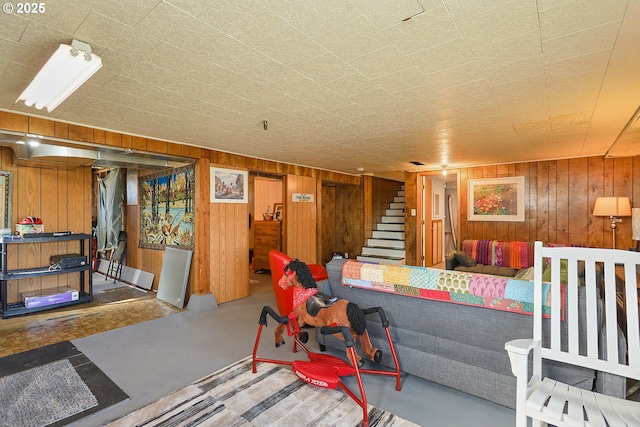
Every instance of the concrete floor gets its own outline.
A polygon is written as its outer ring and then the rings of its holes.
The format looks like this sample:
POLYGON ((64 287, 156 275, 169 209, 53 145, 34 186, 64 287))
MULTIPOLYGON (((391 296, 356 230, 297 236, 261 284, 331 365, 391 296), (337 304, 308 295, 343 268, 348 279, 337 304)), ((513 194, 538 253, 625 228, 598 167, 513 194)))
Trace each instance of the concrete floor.
MULTIPOLYGON (((222 304, 216 309, 199 313, 187 310, 156 319, 73 340, 73 344, 88 357, 131 397, 131 399, 76 422, 73 426, 94 426, 101 425, 148 404, 252 353, 257 330, 259 316, 263 306, 276 307, 269 274, 252 274, 251 294, 249 298, 222 304)), ((368 402, 422 426, 513 426, 515 419, 514 410, 408 375, 403 375, 401 392, 396 392, 393 378, 378 376, 363 376, 368 402)), ((263 332, 258 354, 263 357, 292 360, 305 358, 302 353, 294 354, 291 350, 292 339, 288 339, 286 346, 275 349, 272 336, 274 325, 272 321, 263 332)), ((313 351, 318 351, 312 329, 308 347, 313 351)))

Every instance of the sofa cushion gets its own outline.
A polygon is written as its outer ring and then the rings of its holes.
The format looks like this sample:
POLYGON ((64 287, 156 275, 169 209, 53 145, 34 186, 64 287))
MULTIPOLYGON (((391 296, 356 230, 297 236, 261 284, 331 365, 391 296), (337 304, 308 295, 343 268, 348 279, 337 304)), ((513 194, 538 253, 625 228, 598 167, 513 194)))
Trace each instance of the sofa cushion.
POLYGON ((491 265, 476 264, 472 267, 468 267, 460 265, 454 268, 455 271, 460 271, 464 272, 485 274, 501 276, 510 277, 514 277, 517 271, 508 267, 502 267, 491 265))
POLYGON ((476 265, 477 261, 468 254, 464 252, 460 251, 454 253, 454 255, 459 264, 466 267, 472 267, 476 265))
POLYGON ((513 277, 514 277, 517 271, 517 270, 514 269, 509 267, 499 267, 497 273, 494 273, 500 276, 513 277))

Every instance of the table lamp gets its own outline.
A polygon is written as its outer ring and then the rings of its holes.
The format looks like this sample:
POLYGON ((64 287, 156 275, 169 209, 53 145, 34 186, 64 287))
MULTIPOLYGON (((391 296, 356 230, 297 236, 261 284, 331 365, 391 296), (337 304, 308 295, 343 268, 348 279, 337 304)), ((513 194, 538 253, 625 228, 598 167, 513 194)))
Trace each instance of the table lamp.
POLYGON ((630 201, 628 197, 598 197, 596 200, 593 212, 593 216, 599 216, 608 217, 611 222, 613 249, 616 249, 615 235, 616 227, 616 223, 623 221, 620 217, 632 215, 630 201))

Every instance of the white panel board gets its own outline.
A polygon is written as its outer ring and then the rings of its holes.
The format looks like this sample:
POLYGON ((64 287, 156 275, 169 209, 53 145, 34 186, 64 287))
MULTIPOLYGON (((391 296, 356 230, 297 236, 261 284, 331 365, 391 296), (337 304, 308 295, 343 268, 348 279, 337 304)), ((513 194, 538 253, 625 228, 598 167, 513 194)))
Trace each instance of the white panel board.
POLYGON ((184 308, 185 296, 192 254, 192 251, 166 247, 158 287, 157 298, 162 300, 179 308, 184 308))
MULTIPOLYGON (((146 290, 151 290, 153 284, 154 274, 152 273, 130 267, 123 265, 120 281, 139 287, 146 290)), ((98 263, 97 271, 106 276, 107 271, 108 269, 109 261, 99 258, 98 263)), ((108 276, 112 278, 114 276, 108 276)))

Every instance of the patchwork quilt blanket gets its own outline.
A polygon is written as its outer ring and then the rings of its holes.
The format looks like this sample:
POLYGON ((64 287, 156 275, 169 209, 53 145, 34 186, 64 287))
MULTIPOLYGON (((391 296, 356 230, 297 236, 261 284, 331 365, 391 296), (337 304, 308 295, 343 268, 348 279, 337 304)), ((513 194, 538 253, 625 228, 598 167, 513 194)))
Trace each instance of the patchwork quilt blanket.
MULTIPOLYGON (((342 271, 342 285, 411 296, 421 298, 475 306, 524 314, 533 315, 534 289, 533 282, 506 277, 420 267, 364 263, 352 260, 344 263, 342 271)), ((551 306, 549 284, 543 283, 543 298, 545 302, 543 313, 549 315, 551 306)), ((560 296, 564 302, 564 286, 560 296)))

